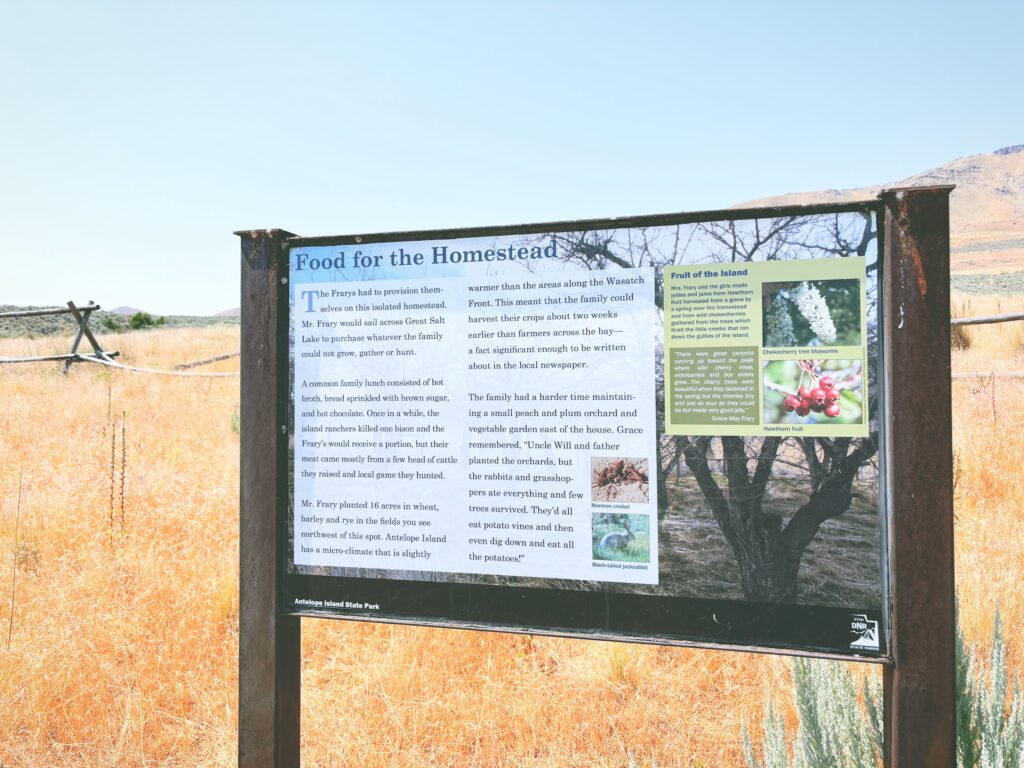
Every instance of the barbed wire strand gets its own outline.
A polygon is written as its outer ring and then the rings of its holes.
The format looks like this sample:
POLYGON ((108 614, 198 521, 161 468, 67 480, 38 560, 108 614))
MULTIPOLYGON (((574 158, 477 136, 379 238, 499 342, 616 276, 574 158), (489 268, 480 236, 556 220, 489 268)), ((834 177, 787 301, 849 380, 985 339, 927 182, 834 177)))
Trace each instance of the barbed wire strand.
POLYGON ((229 372, 215 372, 211 373, 205 372, 178 371, 157 369, 125 365, 108 360, 104 360, 99 358, 83 356, 74 362, 89 362, 103 365, 112 368, 134 372, 161 375, 184 377, 235 377, 240 375, 239 371, 229 372))

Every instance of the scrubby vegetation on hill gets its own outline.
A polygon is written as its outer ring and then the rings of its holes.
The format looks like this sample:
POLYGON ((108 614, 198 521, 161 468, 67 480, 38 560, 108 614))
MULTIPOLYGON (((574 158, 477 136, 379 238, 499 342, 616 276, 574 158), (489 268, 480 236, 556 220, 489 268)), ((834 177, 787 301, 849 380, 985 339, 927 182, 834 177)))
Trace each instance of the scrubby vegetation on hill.
POLYGON ((955 274, 951 276, 951 285, 954 291, 976 294, 992 294, 1007 295, 1024 293, 1024 269, 1006 272, 994 273, 971 273, 955 274))
MULTIPOLYGON (((143 330, 160 325, 173 328, 239 325, 239 318, 228 316, 198 316, 178 315, 154 316, 141 312, 131 316, 99 309, 90 317, 90 328, 95 332, 121 333, 130 330, 143 330), (152 322, 132 321, 140 315, 148 316, 152 322)), ((74 334, 78 322, 69 314, 21 318, 0 318, 0 338, 39 337, 74 334)), ((0 304, 0 313, 43 308, 34 306, 20 306, 0 304)))

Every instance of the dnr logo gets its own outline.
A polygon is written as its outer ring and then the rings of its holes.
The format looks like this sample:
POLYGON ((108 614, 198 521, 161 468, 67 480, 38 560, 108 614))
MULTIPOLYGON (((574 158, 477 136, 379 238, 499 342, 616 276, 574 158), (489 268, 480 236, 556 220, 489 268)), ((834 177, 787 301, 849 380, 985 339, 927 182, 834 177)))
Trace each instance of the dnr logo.
POLYGON ((857 635, 856 639, 850 644, 850 649, 871 650, 878 651, 880 647, 879 642, 878 625, 877 621, 869 620, 865 614, 852 615, 851 628, 851 632, 857 635))

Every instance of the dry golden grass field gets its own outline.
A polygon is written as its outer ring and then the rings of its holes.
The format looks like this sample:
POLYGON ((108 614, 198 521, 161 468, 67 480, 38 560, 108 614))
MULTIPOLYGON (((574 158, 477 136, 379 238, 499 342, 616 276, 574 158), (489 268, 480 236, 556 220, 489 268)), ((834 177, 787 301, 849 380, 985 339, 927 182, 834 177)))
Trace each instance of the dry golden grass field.
MULTIPOLYGON (((0 367, 0 761, 8 766, 190 766, 229 766, 235 763, 237 700, 238 435, 235 430, 239 380, 167 378, 79 365, 66 377, 50 363, 0 367)), ((767 698, 783 703, 790 718, 788 661, 766 656, 315 620, 303 620, 303 753, 306 766, 452 766, 523 767, 627 766, 631 755, 640 766, 741 766, 740 728, 744 718, 758 724, 767 698)), ((997 601, 1004 615, 1011 668, 1024 660, 1021 500, 1024 496, 1024 382, 987 379, 954 383, 958 579, 968 640, 984 643, 997 601)), ((162 367, 238 350, 238 328, 155 330, 104 339, 130 364, 162 367)), ((1024 324, 973 328, 970 349, 953 352, 954 371, 1024 370, 1024 324)), ((63 351, 68 340, 0 340, 0 356, 63 351)), ((968 312, 1024 310, 1024 298, 973 298, 968 312)), ((203 370, 237 370, 237 358, 203 370)))

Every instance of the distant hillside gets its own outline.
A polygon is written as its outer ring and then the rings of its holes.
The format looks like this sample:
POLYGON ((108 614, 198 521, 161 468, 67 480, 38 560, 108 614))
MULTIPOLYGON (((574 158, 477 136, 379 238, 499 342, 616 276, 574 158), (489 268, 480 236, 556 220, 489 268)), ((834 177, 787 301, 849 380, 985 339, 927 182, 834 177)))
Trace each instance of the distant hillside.
MULTIPOLYGON (((8 319, 0 318, 0 338, 31 336, 72 335, 76 331, 77 323, 70 314, 8 319)), ((100 310, 91 314, 89 326, 95 333, 122 333, 131 331, 129 324, 130 315, 119 313, 123 307, 111 311, 100 310)), ((193 316, 167 315, 164 327, 199 327, 223 325, 238 325, 240 318, 227 316, 193 316)), ((0 305, 0 313, 12 311, 42 308, 28 306, 0 305)))
POLYGON ((235 308, 229 309, 219 312, 214 315, 217 317, 240 317, 240 306, 235 308))
MULTIPOLYGON (((1002 273, 1024 269, 1024 145, 1013 145, 991 153, 964 157, 938 167, 892 183, 864 188, 788 194, 745 202, 741 207, 838 202, 876 197, 883 187, 918 185, 956 184, 951 196, 951 270, 954 274, 954 285, 961 290, 979 290, 981 285, 994 285, 992 280, 977 279, 966 280, 964 273, 1002 273)), ((1010 274, 997 281, 1004 290, 1024 291, 1024 273, 1015 273, 1009 284, 1010 274)))
POLYGON ((130 316, 140 312, 143 312, 144 310, 128 306, 119 306, 109 311, 114 314, 125 315, 130 316))

